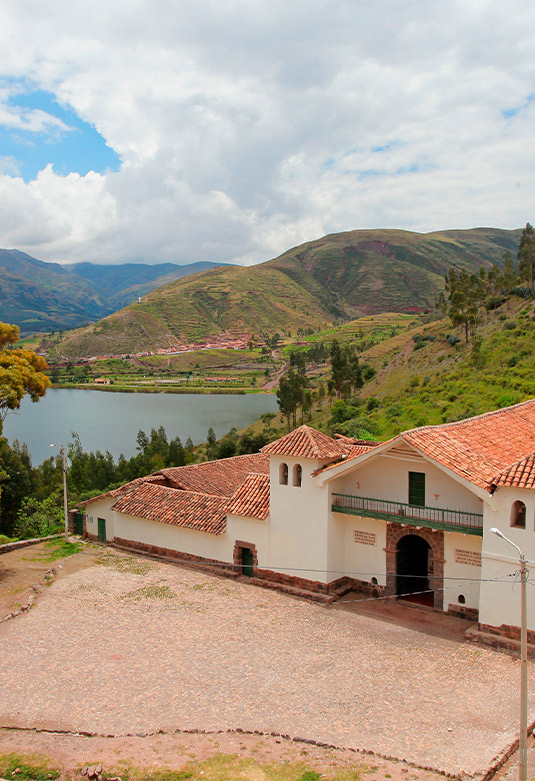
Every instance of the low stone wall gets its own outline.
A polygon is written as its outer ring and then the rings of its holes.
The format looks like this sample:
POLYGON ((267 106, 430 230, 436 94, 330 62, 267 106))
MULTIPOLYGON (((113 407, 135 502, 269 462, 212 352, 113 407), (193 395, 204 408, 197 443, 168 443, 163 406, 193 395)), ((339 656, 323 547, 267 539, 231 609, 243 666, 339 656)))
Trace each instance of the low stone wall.
POLYGON ((27 540, 21 540, 8 543, 0 545, 0 554, 11 552, 11 551, 45 542, 50 540, 59 538, 63 536, 63 533, 59 533, 57 534, 51 535, 41 538, 35 538, 27 540))

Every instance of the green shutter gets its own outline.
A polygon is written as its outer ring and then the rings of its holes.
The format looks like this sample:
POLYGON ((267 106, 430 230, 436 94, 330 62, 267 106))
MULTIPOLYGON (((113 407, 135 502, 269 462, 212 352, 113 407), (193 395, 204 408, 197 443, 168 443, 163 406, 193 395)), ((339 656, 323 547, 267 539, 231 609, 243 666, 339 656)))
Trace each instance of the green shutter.
POLYGON ((409 472, 409 495, 408 504, 414 506, 425 506, 425 473, 413 472, 409 472))
POLYGON ((102 518, 98 518, 98 541, 102 542, 106 542, 106 520, 102 518))

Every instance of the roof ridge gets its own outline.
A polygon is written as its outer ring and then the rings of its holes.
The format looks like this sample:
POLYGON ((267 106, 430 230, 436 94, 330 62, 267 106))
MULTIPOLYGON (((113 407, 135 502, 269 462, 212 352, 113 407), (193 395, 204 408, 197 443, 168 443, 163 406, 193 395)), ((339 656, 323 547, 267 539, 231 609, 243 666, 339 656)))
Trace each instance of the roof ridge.
POLYGON ((152 474, 165 474, 166 471, 173 470, 194 467, 200 467, 232 460, 242 459, 262 455, 259 451, 255 453, 242 454, 219 459, 213 459, 209 461, 204 461, 177 466, 165 467, 152 474))
POLYGON ((506 466, 498 472, 495 475, 489 482, 489 484, 494 484, 495 480, 500 477, 514 468, 519 466, 530 458, 535 458, 535 450, 528 453, 517 460, 513 462, 506 466))
POLYGON ((134 490, 147 487, 162 489, 169 492, 173 492, 176 496, 195 495, 219 499, 226 502, 231 497, 224 496, 186 489, 178 489, 171 486, 160 485, 149 482, 143 482, 133 487, 125 493, 129 493, 134 490))
POLYGON ((434 430, 452 427, 460 427, 475 420, 479 420, 504 413, 512 409, 518 408, 526 405, 535 403, 535 398, 531 398, 518 403, 494 410, 492 410, 457 421, 452 421, 439 424, 431 424, 406 430, 397 435, 402 437, 405 434, 409 434, 417 431, 420 432, 428 430, 434 430))

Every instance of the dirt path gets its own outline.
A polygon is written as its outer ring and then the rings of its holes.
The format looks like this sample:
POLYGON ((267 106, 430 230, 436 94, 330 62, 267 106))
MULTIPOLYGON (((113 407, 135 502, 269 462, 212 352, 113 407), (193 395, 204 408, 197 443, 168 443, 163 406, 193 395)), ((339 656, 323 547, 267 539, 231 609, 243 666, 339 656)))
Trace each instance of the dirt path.
POLYGON ((121 774, 141 778, 149 776, 155 771, 183 771, 186 767, 191 773, 190 780, 213 777, 210 771, 218 770, 214 777, 224 781, 282 779, 288 781, 301 779, 307 770, 319 773, 325 780, 335 778, 353 779, 358 776, 348 774, 356 771, 363 781, 381 781, 386 778, 395 781, 439 781, 443 776, 396 761, 392 762, 372 755, 360 754, 347 750, 325 749, 273 737, 226 733, 212 735, 196 734, 161 734, 146 738, 133 737, 111 738, 29 732, 1 729, 0 734, 0 756, 12 753, 21 754, 32 754, 49 757, 50 767, 60 770, 63 778, 82 779, 80 771, 83 766, 102 764, 104 778, 121 774), (281 766, 281 776, 275 774, 274 763, 281 766), (267 775, 262 768, 268 764, 273 774, 267 775), (243 760, 251 760, 251 764, 243 766, 243 760), (290 774, 293 765, 296 774, 290 774))
POLYGON ((78 570, 93 566, 100 551, 89 545, 84 545, 83 554, 64 560, 58 560, 53 557, 51 549, 45 542, 0 555, 0 620, 11 611, 20 608, 21 604, 26 601, 33 586, 44 581, 44 577, 47 571, 60 561, 63 565, 57 577, 64 577, 78 570))

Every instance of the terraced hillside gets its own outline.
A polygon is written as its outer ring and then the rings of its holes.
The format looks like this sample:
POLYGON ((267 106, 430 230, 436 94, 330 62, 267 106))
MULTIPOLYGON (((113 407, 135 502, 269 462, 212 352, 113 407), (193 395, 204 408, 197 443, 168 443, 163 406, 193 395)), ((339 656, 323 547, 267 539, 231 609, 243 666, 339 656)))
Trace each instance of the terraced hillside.
POLYGON ((321 328, 364 315, 385 312, 421 312, 431 308, 444 284, 444 276, 451 265, 472 271, 495 264, 502 265, 505 251, 516 254, 521 231, 482 228, 463 231, 448 231, 425 234, 388 230, 355 231, 330 235, 292 249, 275 259, 253 267, 224 267, 178 280, 147 294, 141 303, 132 305, 86 328, 68 333, 54 348, 58 357, 82 357, 91 355, 125 353, 171 346, 180 342, 200 340, 223 332, 272 333, 296 333, 298 329, 321 328))

